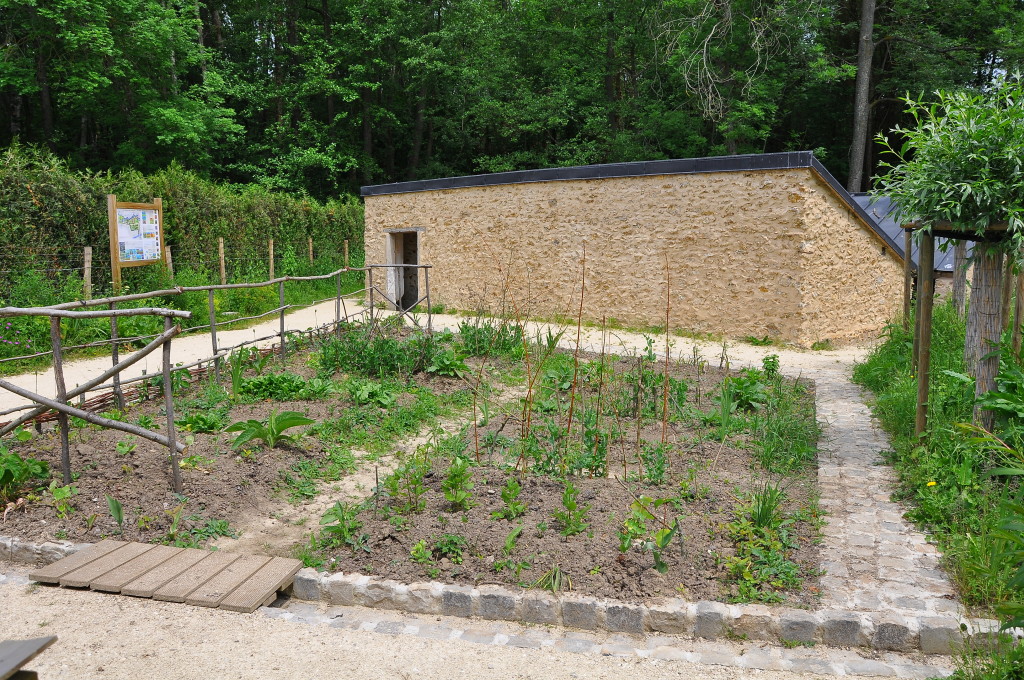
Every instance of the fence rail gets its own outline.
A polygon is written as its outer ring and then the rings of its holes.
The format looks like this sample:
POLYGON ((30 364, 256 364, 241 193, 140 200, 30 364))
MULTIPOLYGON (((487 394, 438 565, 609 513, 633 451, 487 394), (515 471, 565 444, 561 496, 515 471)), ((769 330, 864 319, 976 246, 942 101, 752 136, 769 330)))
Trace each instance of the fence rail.
MULTIPOLYGON (((53 355, 56 398, 46 397, 2 379, 0 387, 33 403, 1 411, 0 416, 28 411, 0 426, 0 437, 29 422, 41 423, 55 418, 60 426, 62 482, 70 485, 72 477, 69 441, 69 417, 77 417, 99 426, 132 434, 168 446, 173 490, 182 493, 179 457, 187 448, 176 439, 171 371, 189 370, 192 375, 209 373, 211 366, 219 383, 221 361, 236 349, 275 338, 279 342, 268 351, 278 351, 283 360, 287 357, 287 335, 296 331, 286 331, 285 312, 335 300, 335 320, 315 328, 316 333, 332 328, 339 337, 343 323, 360 316, 368 316, 372 330, 375 319, 375 292, 418 325, 416 317, 372 283, 374 270, 415 267, 424 271, 425 294, 412 307, 425 300, 427 307, 427 331, 432 331, 429 279, 430 265, 388 265, 345 266, 327 274, 308 276, 282 276, 265 281, 201 286, 180 286, 170 289, 76 301, 41 307, 0 307, 0 318, 22 316, 45 316, 50 318, 51 349, 45 352, 9 358, 0 361, 12 361, 48 355, 53 355), (128 398, 122 386, 154 379, 146 374, 123 381, 119 374, 157 350, 162 349, 162 387, 167 418, 167 432, 163 434, 98 415, 93 411, 113 404, 123 410, 128 398), (279 306, 259 315, 217 321, 213 294, 219 290, 261 288, 277 285, 279 306), (102 373, 69 391, 64 382, 64 351, 74 348, 100 346, 110 343, 112 366, 102 373), (117 304, 204 291, 209 295, 210 324, 183 330, 174 320, 191 318, 192 312, 160 307, 117 309, 117 304), (110 318, 111 339, 75 346, 62 346, 61 319, 110 318), (225 347, 218 345, 217 328, 264 317, 279 314, 279 331, 273 334, 225 347), (209 329, 212 355, 184 366, 171 366, 171 340, 181 335, 209 329), (336 296, 311 303, 290 305, 284 303, 284 285, 289 282, 325 280, 333 277, 337 280, 336 296), (162 333, 123 339, 118 336, 118 318, 147 315, 163 317, 164 329, 162 333), (367 294, 370 303, 366 308, 349 313, 342 291, 342 275, 351 271, 367 272, 368 286, 348 295, 367 294), (151 340, 148 344, 121 360, 118 347, 127 340, 151 340), (109 388, 109 393, 86 400, 85 394, 109 388), (70 399, 80 398, 79 407, 70 406, 70 399), (101 306, 107 309, 87 309, 101 306)), ((132 398, 143 396, 140 388, 133 388, 132 398)))

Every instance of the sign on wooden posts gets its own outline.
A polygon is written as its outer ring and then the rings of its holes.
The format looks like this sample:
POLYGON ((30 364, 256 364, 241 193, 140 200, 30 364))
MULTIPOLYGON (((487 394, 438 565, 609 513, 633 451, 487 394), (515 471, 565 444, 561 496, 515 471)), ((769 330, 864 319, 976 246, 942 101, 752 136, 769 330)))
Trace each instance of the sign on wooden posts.
POLYGON ((116 195, 108 195, 108 215, 113 288, 117 291, 121 288, 121 268, 140 266, 166 261, 166 254, 163 230, 162 199, 156 197, 152 203, 117 202, 116 195))

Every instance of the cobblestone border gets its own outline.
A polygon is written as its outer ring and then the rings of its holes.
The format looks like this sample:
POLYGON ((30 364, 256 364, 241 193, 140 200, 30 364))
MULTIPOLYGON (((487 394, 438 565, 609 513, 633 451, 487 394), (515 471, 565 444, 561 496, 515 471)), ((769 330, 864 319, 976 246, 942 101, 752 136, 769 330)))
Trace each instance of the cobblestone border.
MULTIPOLYGON (((566 593, 556 596, 545 592, 513 590, 493 584, 475 588, 431 582, 407 584, 356 573, 323 574, 307 567, 297 573, 290 593, 296 599, 345 606, 360 606, 419 614, 429 614, 533 624, 558 625, 574 629, 639 635, 655 633, 690 636, 706 640, 726 638, 804 645, 820 644, 829 647, 870 648, 874 650, 948 655, 956 652, 965 636, 981 641, 998 633, 999 621, 928 616, 918 617, 879 612, 869 613, 833 609, 814 611, 768 607, 763 605, 729 605, 712 601, 688 602, 677 598, 649 604, 633 604, 566 593)), ((0 559, 23 564, 46 565, 91 545, 66 541, 37 543, 0 535, 0 559)))
POLYGON ((815 611, 768 607, 763 605, 729 605, 712 601, 688 602, 677 598, 649 604, 633 604, 566 593, 557 596, 539 591, 518 591, 494 585, 472 587, 429 582, 407 584, 356 573, 323 574, 309 568, 297 572, 291 594, 296 599, 339 605, 395 610, 415 614, 430 614, 499 621, 555 625, 584 630, 641 635, 651 633, 691 636, 700 639, 732 638, 798 645, 818 644, 830 647, 869 648, 874 650, 948 655, 956 652, 966 636, 981 641, 996 634, 1000 624, 995 620, 928 616, 916 617, 884 612, 868 613, 834 609, 815 611))

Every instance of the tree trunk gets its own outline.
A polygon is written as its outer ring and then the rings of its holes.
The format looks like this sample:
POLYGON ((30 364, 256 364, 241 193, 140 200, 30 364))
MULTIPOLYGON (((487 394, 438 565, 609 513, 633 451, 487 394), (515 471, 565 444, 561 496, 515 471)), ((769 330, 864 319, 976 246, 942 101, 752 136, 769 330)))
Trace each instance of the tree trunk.
POLYGON ((1013 274, 1013 265, 1014 263, 1012 255, 1008 253, 1005 257, 1002 278, 1000 313, 1001 322, 1000 331, 1002 333, 1008 329, 1011 318, 1011 306, 1013 289, 1015 282, 1015 278, 1013 274))
POLYGON ((44 139, 48 146, 53 150, 55 143, 54 136, 54 117, 50 87, 48 79, 47 67, 41 42, 37 40, 36 67, 36 78, 39 89, 39 97, 44 139))
POLYGON ((866 150, 868 142, 868 127, 870 111, 869 103, 874 46, 873 39, 873 27, 875 11, 875 0, 862 0, 858 49, 858 61, 855 91, 853 134, 851 145, 850 171, 847 188, 851 192, 858 192, 862 190, 866 150))
POLYGON ((426 83, 422 83, 418 91, 414 120, 413 131, 409 164, 407 169, 406 176, 406 180, 415 180, 420 162, 425 123, 425 105, 428 91, 426 83))
MULTIPOLYGON (((968 336, 969 350, 975 359, 968 367, 976 381, 976 396, 980 396, 994 389, 999 366, 998 347, 1002 325, 1000 299, 1003 254, 995 248, 980 243, 975 246, 975 271, 970 303, 970 314, 978 316, 974 338, 968 336)), ((993 413, 975 406, 973 423, 990 430, 993 420, 993 413)))
POLYGON ((959 317, 963 318, 966 310, 966 277, 968 265, 967 263, 966 242, 961 240, 957 242, 954 248, 954 264, 952 294, 954 306, 959 317))

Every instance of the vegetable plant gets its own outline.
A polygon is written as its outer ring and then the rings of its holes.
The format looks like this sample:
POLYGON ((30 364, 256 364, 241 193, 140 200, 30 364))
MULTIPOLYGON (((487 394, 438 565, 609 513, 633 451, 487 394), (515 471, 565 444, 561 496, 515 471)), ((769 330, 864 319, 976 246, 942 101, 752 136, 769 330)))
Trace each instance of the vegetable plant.
POLYGON ((493 518, 511 520, 515 519, 525 514, 527 510, 526 503, 516 500, 521 492, 521 485, 514 476, 510 476, 501 491, 501 498, 505 506, 491 513, 493 518))
POLYGON ((567 537, 581 533, 587 529, 590 525, 585 521, 590 505, 580 507, 577 500, 579 491, 569 480, 565 486, 562 498, 563 510, 554 512, 554 517, 561 525, 560 534, 567 537))
POLYGON ((272 411, 266 420, 261 421, 253 419, 237 422, 224 429, 225 432, 239 432, 231 444, 236 448, 256 439, 260 439, 267 445, 274 448, 281 444, 297 445, 300 436, 285 434, 286 430, 296 427, 313 424, 315 421, 295 411, 285 411, 279 413, 272 411))
POLYGON ((447 477, 442 484, 442 489, 446 498, 455 510, 467 510, 473 505, 471 491, 474 485, 471 480, 472 476, 469 461, 461 457, 456 457, 448 469, 447 477))

